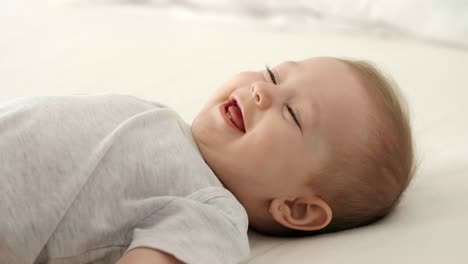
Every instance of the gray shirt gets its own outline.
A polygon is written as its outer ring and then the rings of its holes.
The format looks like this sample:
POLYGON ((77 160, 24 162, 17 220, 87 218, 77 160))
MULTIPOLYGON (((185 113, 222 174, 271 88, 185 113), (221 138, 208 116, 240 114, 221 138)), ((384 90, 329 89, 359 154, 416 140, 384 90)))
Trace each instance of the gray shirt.
POLYGON ((148 247, 165 251, 188 263, 238 263, 250 254, 247 235, 248 221, 246 211, 233 195, 223 186, 203 159, 191 134, 190 126, 175 112, 162 104, 124 95, 76 95, 22 98, 0 104, 0 263, 113 263, 127 251, 137 247, 148 247))

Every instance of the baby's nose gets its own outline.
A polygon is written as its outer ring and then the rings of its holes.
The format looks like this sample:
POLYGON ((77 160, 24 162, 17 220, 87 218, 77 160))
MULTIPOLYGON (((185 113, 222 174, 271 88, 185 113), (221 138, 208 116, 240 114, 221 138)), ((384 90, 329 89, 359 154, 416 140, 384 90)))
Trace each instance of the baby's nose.
POLYGON ((256 82, 251 85, 251 89, 252 96, 255 100, 255 102, 257 106, 263 109, 269 108, 271 106, 271 102, 272 98, 271 89, 270 85, 264 82, 256 82))

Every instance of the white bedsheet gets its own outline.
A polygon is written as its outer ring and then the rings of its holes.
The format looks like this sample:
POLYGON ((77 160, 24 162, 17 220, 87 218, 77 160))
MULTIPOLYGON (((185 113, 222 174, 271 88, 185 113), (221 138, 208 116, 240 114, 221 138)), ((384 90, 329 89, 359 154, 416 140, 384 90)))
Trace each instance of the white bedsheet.
POLYGON ((237 72, 246 69, 260 69, 266 64, 271 65, 290 59, 297 60, 313 56, 350 56, 372 60, 394 76, 409 99, 419 164, 419 170, 400 204, 392 215, 377 224, 353 230, 303 239, 282 239, 250 234, 252 255, 245 263, 253 264, 270 263, 468 263, 465 240, 468 236, 468 137, 468 52, 462 49, 430 45, 422 42, 397 39, 381 39, 360 34, 339 34, 320 32, 282 32, 273 30, 264 24, 250 24, 212 23, 201 21, 171 19, 154 9, 126 6, 93 8, 75 6, 67 8, 24 8, 0 12, 0 100, 27 95, 51 95, 93 93, 127 93, 153 100, 161 101, 175 108, 189 123, 208 96, 225 80, 237 72))

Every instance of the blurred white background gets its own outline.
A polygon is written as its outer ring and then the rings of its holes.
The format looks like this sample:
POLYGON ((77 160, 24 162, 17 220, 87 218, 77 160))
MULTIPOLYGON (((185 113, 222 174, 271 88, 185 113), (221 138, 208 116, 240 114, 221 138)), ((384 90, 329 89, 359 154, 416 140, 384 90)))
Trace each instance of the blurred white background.
POLYGON ((365 32, 369 34, 376 34, 387 37, 392 36, 402 36, 413 37, 445 44, 467 47, 468 43, 468 1, 464 0, 313 0, 292 0, 288 1, 280 0, 46 0, 42 1, 26 0, 3 0, 4 7, 3 12, 14 12, 21 9, 53 8, 67 6, 95 7, 100 6, 132 6, 162 11, 178 18, 200 19, 214 21, 229 21, 239 23, 248 23, 252 20, 261 21, 281 30, 291 30, 320 29, 335 30, 346 33, 355 32, 365 32))

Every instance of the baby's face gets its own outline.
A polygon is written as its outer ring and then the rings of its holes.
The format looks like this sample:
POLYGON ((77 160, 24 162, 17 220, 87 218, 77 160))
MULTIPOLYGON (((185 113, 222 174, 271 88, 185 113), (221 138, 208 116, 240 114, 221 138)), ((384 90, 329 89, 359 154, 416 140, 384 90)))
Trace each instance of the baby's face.
POLYGON ((206 104, 193 121, 192 128, 193 135, 205 160, 221 181, 240 201, 246 208, 251 203, 260 199, 271 199, 276 197, 298 195, 302 193, 310 192, 304 184, 313 172, 324 166, 330 158, 330 146, 346 140, 353 140, 352 135, 359 132, 364 125, 362 116, 367 112, 369 106, 365 91, 355 74, 344 62, 331 58, 313 58, 303 61, 282 63, 272 68, 272 76, 265 70, 241 72, 225 83, 206 104), (236 106, 229 111, 233 122, 227 116, 224 106, 232 104, 233 98, 242 115, 241 119, 236 113, 236 106))

